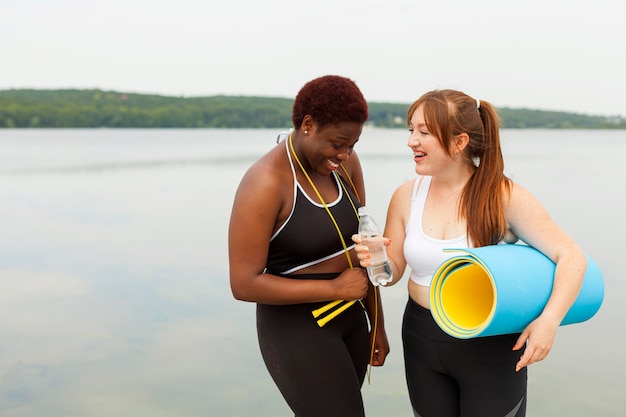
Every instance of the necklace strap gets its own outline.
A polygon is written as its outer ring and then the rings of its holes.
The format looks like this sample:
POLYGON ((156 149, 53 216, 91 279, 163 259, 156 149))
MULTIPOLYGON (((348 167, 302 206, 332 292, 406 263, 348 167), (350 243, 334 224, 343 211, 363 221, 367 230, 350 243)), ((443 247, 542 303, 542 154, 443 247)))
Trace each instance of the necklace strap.
MULTIPOLYGON (((362 201, 359 195, 355 185, 351 177, 342 162, 340 165, 346 177, 350 184, 351 188, 359 202, 362 203, 362 201)), ((358 216, 358 210, 357 212, 357 218, 358 216)))
MULTIPOLYGON (((343 247, 349 266, 351 269, 354 267, 346 244, 342 234, 339 226, 331 212, 317 188, 312 180, 304 168, 295 151, 293 144, 292 138, 292 134, 290 134, 289 139, 289 143, 291 151, 295 159, 314 191, 316 195, 322 204, 334 225, 335 227, 343 247)), ((346 193, 358 218, 358 212, 355 207, 348 193, 346 193)), ((345 189, 341 181, 339 181, 342 185, 345 189)))
MULTIPOLYGON (((325 325, 355 303, 357 300, 336 300, 328 303, 312 312, 313 317, 317 319, 317 323, 320 328, 325 325), (333 310, 324 317, 318 318, 329 310, 333 310)), ((302 164, 297 155, 293 145, 292 132, 288 139, 291 152, 295 159, 326 211, 333 223, 336 229, 341 242, 350 268, 354 268, 348 249, 338 224, 330 211, 323 198, 302 164)), ((338 179, 355 212, 357 219, 359 219, 358 212, 353 202, 342 181, 338 179)), ((363 308, 365 307, 362 301, 359 301, 363 308)), ((354 186, 350 178, 350 183, 354 186)), ((355 195, 357 195, 355 189, 355 195)))

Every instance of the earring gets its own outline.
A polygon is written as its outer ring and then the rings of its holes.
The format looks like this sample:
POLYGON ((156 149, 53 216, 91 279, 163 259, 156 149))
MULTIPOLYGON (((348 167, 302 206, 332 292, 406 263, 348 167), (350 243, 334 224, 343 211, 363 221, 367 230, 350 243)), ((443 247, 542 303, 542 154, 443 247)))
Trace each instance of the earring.
POLYGON ((304 133, 308 135, 308 130, 304 130, 304 133))

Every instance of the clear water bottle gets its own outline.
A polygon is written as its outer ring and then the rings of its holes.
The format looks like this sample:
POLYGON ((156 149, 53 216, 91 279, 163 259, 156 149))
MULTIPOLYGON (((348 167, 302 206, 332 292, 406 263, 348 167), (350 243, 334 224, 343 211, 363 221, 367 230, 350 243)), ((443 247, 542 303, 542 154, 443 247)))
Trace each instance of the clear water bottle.
POLYGON ((366 268, 370 280, 375 287, 380 284, 385 285, 392 281, 392 270, 383 241, 383 236, 376 223, 369 213, 367 207, 363 206, 358 209, 360 220, 358 230, 362 244, 368 247, 371 255, 370 262, 370 266, 366 268))

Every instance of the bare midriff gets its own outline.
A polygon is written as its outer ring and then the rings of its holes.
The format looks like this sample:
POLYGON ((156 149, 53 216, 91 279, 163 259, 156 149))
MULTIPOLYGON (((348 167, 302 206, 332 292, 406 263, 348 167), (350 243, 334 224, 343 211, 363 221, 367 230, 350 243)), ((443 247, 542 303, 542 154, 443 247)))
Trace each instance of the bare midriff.
POLYGON ((408 290, 410 298, 418 304, 426 309, 430 309, 429 294, 429 287, 423 286, 416 283, 409 279, 408 290))

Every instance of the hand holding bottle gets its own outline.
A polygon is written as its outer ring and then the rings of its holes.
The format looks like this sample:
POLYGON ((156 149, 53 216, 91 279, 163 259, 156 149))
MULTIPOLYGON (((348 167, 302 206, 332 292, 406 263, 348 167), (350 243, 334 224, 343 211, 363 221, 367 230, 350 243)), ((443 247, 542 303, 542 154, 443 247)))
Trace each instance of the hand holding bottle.
MULTIPOLYGON (((356 243, 355 247, 355 251, 359 260, 359 265, 364 268, 370 267, 372 255, 370 251, 370 247, 366 245, 366 239, 362 239, 361 235, 357 234, 353 234, 351 238, 354 243, 356 243)), ((390 239, 383 236, 382 238, 383 244, 385 247, 389 245, 391 241, 390 239)))
POLYGON ((392 269, 389 261, 387 257, 383 236, 374 220, 370 216, 365 206, 363 206, 358 209, 360 220, 358 229, 360 244, 355 249, 360 260, 361 266, 365 267, 371 282, 375 286, 382 284, 385 285, 392 281, 392 269), (367 250, 367 257, 363 254, 367 250))

